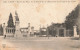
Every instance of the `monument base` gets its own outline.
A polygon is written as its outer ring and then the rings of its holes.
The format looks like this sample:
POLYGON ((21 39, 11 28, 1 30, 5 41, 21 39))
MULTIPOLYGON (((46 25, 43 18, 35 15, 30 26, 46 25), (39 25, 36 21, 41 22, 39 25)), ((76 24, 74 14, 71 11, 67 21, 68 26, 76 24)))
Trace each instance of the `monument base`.
POLYGON ((15 33, 14 37, 17 38, 22 38, 22 36, 21 32, 15 32, 15 33))

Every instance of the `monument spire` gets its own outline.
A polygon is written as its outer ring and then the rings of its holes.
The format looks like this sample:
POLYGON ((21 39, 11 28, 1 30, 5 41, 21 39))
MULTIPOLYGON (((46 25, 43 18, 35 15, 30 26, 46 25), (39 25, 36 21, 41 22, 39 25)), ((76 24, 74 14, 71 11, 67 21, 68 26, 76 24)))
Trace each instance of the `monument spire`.
POLYGON ((15 15, 16 22, 17 21, 19 21, 18 14, 16 10, 15 12, 16 17, 15 15))
POLYGON ((15 19, 15 30, 16 28, 15 33, 15 37, 20 38, 18 37, 22 37, 20 30, 20 24, 18 16, 18 14, 15 10, 15 16, 16 14, 15 19))

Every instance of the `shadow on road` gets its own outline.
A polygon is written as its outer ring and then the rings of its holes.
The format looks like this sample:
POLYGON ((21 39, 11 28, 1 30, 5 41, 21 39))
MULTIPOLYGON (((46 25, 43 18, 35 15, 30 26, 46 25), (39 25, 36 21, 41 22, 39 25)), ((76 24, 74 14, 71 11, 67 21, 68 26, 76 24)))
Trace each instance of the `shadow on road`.
POLYGON ((73 38, 69 38, 72 40, 79 40, 79 37, 71 37, 73 38))
POLYGON ((70 46, 73 48, 78 48, 79 50, 80 46, 80 45, 78 46, 70 46))

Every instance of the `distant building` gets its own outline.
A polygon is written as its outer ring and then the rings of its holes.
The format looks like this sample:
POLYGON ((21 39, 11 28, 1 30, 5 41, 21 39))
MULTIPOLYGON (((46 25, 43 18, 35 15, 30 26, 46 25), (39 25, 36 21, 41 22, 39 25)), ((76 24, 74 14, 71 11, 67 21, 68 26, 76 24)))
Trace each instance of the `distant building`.
POLYGON ((20 28, 21 34, 22 32, 23 37, 30 37, 34 36, 34 27, 32 27, 31 28, 30 23, 28 23, 28 27, 22 28, 20 28))
POLYGON ((43 27, 41 28, 40 29, 40 36, 47 36, 47 28, 43 27))
POLYGON ((48 27, 49 35, 56 37, 64 37, 73 36, 73 30, 67 30, 65 26, 65 23, 60 24, 58 23, 54 23, 48 27))
POLYGON ((40 28, 39 32, 40 30, 39 35, 40 36, 45 36, 48 37, 46 36, 57 37, 70 37, 74 36, 74 30, 72 30, 66 29, 66 27, 65 23, 53 23, 53 24, 49 26, 46 28, 44 27, 40 28))
POLYGON ((46 37, 47 35, 47 28, 45 27, 40 28, 42 27, 40 27, 39 31, 37 31, 36 30, 35 35, 41 37, 46 37))

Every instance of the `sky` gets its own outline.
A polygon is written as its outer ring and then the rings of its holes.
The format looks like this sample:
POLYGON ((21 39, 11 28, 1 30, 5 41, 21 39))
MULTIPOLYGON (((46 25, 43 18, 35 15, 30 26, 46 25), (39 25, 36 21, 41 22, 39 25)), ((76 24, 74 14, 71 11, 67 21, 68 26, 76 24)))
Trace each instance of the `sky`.
POLYGON ((79 1, 79 0, 0 0, 0 24, 6 23, 7 26, 7 21, 8 21, 10 13, 12 13, 12 15, 15 23, 15 11, 17 11, 19 19, 20 19, 20 27, 22 28, 23 27, 27 27, 29 22, 31 25, 32 26, 34 26, 35 30, 39 29, 40 25, 42 26, 40 27, 47 27, 47 23, 48 25, 48 26, 52 24, 50 23, 63 23, 65 20, 67 15, 73 10, 74 10, 74 8, 78 5, 79 1), (9 2, 11 1, 16 1, 14 2, 9 2), (52 1, 53 2, 48 2, 48 1, 52 1), (38 2, 34 2, 37 1, 38 1, 38 2), (39 1, 44 1, 42 2, 39 1), (62 2, 65 1, 67 2, 62 2), (18 3, 16 2, 18 1, 18 3))

